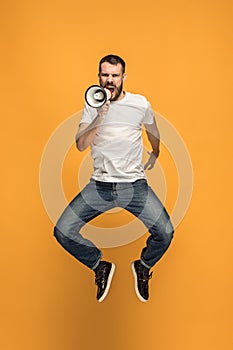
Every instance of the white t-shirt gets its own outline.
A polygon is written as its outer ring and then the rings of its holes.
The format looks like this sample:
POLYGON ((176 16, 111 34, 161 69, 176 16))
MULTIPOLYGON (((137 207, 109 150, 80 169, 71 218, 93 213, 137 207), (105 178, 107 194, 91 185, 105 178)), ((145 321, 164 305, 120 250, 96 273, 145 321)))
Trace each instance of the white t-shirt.
MULTIPOLYGON (((91 155, 94 161, 94 171, 92 177, 95 180, 107 182, 133 182, 140 179, 146 178, 142 161, 143 144, 142 141, 142 124, 152 124, 154 119, 154 114, 150 104, 144 96, 126 92, 124 98, 118 101, 114 101, 110 103, 109 110, 97 132, 93 144, 91 144, 91 155)), ((91 123, 97 115, 97 110, 85 104, 82 118, 80 123, 91 123)))

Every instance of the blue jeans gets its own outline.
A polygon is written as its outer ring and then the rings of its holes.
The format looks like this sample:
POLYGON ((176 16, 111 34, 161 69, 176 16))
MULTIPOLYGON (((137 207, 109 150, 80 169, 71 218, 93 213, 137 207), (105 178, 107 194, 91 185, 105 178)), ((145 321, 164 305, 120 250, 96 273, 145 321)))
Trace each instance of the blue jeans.
POLYGON ((142 264, 150 269, 163 255, 169 246, 173 236, 173 228, 170 219, 166 210, 156 195, 148 185, 146 180, 142 179, 136 181, 132 183, 128 182, 120 183, 111 183, 96 181, 91 179, 89 184, 76 196, 63 212, 54 229, 54 234, 59 243, 72 255, 78 260, 88 267, 92 269, 96 268, 102 256, 101 250, 96 247, 93 242, 84 238, 80 233, 81 228, 87 223, 102 213, 116 207, 121 207, 133 214, 141 220, 147 228, 150 234, 146 242, 146 246, 142 250, 140 259, 142 264))

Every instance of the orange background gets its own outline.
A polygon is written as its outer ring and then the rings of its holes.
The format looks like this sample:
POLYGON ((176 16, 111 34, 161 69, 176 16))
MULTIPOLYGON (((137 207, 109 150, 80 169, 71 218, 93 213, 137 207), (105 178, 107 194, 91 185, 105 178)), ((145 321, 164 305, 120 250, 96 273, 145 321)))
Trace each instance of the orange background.
MULTIPOLYGON (((150 349, 163 350, 232 349, 232 242, 232 111, 232 1, 192 1, 173 0, 136 2, 132 0, 120 1, 39 1, 12 1, 1 2, 1 153, 1 297, 1 327, 0 347, 5 350, 80 350, 99 349, 103 350, 150 349), (177 229, 171 248, 155 268, 150 290, 151 298, 147 304, 141 303, 135 296, 129 263, 138 256, 145 240, 145 236, 123 247, 104 249, 105 258, 116 262, 117 270, 109 296, 101 305, 95 301, 95 287, 92 273, 67 254, 56 242, 52 234, 53 226, 42 205, 39 188, 39 166, 43 148, 55 128, 72 114, 82 109, 84 91, 90 85, 97 82, 97 63, 102 56, 112 52, 120 55, 126 59, 128 76, 125 86, 127 90, 144 94, 156 110, 170 120, 184 139, 192 159, 195 177, 192 201, 186 216, 177 229)), ((69 200, 76 192, 77 168, 81 155, 72 148, 64 166, 64 187, 69 200)), ((177 179, 173 185, 166 162, 166 152, 162 152, 160 158, 169 182, 167 205, 170 211, 177 191, 177 179)))

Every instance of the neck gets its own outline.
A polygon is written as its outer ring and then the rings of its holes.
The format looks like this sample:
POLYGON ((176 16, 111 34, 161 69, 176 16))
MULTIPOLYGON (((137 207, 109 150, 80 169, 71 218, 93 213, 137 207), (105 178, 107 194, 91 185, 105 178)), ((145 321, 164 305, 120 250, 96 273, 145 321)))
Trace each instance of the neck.
POLYGON ((120 95, 117 100, 122 100, 125 96, 125 91, 122 90, 121 94, 120 95))

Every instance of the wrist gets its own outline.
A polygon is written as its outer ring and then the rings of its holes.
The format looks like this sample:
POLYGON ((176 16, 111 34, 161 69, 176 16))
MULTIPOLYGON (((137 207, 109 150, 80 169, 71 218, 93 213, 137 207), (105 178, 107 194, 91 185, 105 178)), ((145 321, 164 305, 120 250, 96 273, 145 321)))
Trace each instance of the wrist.
POLYGON ((96 117, 96 119, 95 119, 97 124, 101 124, 102 123, 104 119, 104 115, 102 113, 98 113, 96 117))
POLYGON ((152 154, 157 158, 159 156, 160 150, 158 149, 156 150, 152 150, 151 153, 152 154))
POLYGON ((97 117, 99 119, 104 119, 104 113, 98 112, 97 117))

